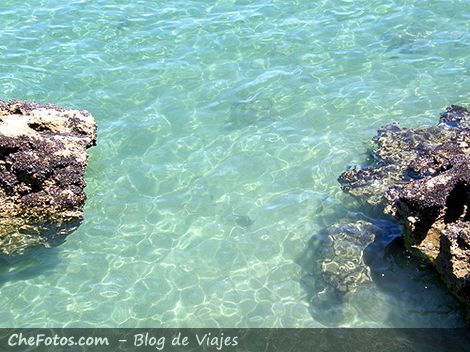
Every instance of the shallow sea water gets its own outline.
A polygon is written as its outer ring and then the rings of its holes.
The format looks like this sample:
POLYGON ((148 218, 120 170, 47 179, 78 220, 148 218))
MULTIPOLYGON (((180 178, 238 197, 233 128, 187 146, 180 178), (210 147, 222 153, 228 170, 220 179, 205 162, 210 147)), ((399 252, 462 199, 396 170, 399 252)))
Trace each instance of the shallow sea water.
MULTIPOLYGON (((374 283, 361 288, 351 299, 316 306, 310 263, 322 229, 344 218, 359 219, 365 215, 340 189, 336 178, 347 166, 364 161, 368 142, 379 126, 395 121, 414 127, 435 124, 440 111, 449 104, 468 104, 470 4, 466 1, 255 1, 126 1, 4 0, 0 6, 0 86, 2 99, 27 99, 90 110, 99 124, 98 146, 90 151, 85 221, 79 229, 57 248, 39 250, 20 261, 0 264, 0 327, 247 327, 394 326, 447 327, 463 325, 460 307, 431 272, 412 263, 401 253, 391 259, 384 252, 386 237, 372 255, 374 283)), ((399 231, 390 224, 391 236, 399 231)))

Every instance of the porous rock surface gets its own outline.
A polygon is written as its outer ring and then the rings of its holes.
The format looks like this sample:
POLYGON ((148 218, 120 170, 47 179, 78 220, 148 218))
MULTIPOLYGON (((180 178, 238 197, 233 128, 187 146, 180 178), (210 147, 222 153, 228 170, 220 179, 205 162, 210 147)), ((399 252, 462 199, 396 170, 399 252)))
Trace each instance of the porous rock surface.
POLYGON ((96 124, 94 118, 86 111, 73 110, 51 105, 44 105, 23 101, 0 101, 0 255, 23 254, 26 249, 38 245, 47 245, 56 239, 68 234, 77 227, 82 217, 85 194, 84 172, 87 165, 87 149, 96 144, 96 124))
POLYGON ((342 189, 364 203, 380 209, 398 219, 405 227, 404 236, 406 246, 414 253, 424 257, 431 262, 451 290, 469 306, 470 301, 470 113, 463 107, 451 106, 442 114, 438 125, 432 127, 417 129, 403 128, 396 124, 389 125, 380 130, 374 139, 375 147, 371 152, 371 162, 365 166, 358 166, 343 173, 339 178, 342 189))

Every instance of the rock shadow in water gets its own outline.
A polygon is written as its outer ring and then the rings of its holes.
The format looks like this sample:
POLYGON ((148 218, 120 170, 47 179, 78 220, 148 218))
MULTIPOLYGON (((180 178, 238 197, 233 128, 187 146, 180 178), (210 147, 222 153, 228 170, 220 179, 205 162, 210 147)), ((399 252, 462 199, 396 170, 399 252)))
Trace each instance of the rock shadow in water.
POLYGON ((268 124, 273 122, 277 117, 277 112, 271 99, 263 97, 254 96, 244 100, 239 100, 231 105, 228 118, 225 123, 224 128, 229 131, 241 129, 252 125, 261 124, 268 124))
POLYGON ((37 247, 27 251, 26 253, 20 256, 0 256, 0 288, 4 285, 11 282, 22 281, 33 279, 41 275, 54 271, 58 264, 62 262, 57 253, 57 248, 51 248, 37 247))

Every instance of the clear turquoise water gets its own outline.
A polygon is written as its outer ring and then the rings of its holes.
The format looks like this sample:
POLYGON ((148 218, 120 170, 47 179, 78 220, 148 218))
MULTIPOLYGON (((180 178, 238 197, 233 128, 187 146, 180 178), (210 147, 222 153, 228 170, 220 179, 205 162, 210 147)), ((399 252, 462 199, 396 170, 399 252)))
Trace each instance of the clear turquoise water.
POLYGON ((361 214, 340 191, 335 178, 346 166, 362 161, 367 143, 378 127, 394 120, 410 126, 433 124, 439 112, 450 103, 468 104, 470 5, 468 1, 285 1, 117 1, 3 0, 0 6, 0 86, 2 99, 18 98, 88 109, 99 122, 99 144, 90 153, 85 223, 63 244, 13 263, 0 265, 0 326, 205 327, 428 326, 461 326, 459 307, 433 275, 400 265, 393 267, 393 282, 369 284, 356 298, 330 305, 345 312, 340 320, 331 320, 314 306, 305 278, 315 281, 301 259, 309 256, 312 238, 341 217, 360 218, 361 214))

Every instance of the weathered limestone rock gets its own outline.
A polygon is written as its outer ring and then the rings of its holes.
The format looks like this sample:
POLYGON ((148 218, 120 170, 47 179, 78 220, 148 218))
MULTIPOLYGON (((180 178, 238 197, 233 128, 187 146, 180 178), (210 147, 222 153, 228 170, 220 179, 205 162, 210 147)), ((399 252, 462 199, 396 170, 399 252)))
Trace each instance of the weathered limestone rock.
POLYGON ((470 306, 470 238, 469 234, 470 218, 470 114, 466 109, 456 106, 450 106, 441 116, 440 122, 437 126, 420 129, 402 128, 395 124, 382 128, 374 139, 376 146, 371 155, 373 162, 363 167, 358 166, 351 170, 345 172, 338 178, 343 190, 359 199, 363 203, 374 206, 395 217, 405 226, 405 244, 414 253, 425 257, 431 262, 454 293, 470 306))
POLYGON ((455 224, 449 224, 443 231, 440 241, 440 251, 438 256, 434 262, 439 272, 447 274, 446 279, 449 284, 457 295, 465 302, 470 302, 470 281, 468 278, 470 270, 470 224, 468 221, 455 224))
POLYGON ((96 124, 94 118, 86 111, 71 110, 52 105, 43 105, 22 101, 0 101, 0 254, 5 255, 22 254, 27 248, 38 245, 46 245, 74 230, 78 225, 82 216, 82 210, 86 196, 84 192, 84 172, 87 165, 87 149, 96 144, 96 124))

